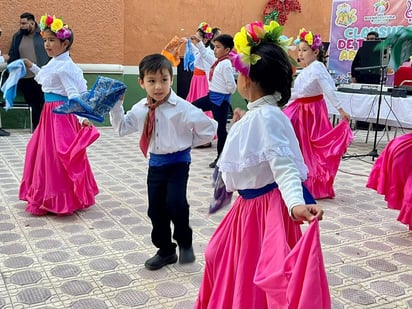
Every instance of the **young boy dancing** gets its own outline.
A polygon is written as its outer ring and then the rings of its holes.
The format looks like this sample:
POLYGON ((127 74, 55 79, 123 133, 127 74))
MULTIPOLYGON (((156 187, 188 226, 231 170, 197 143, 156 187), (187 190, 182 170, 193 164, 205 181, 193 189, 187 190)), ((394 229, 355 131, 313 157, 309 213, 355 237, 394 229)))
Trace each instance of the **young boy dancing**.
POLYGON ((152 54, 143 58, 139 65, 139 84, 147 93, 147 97, 139 101, 125 115, 121 100, 110 112, 110 122, 120 137, 137 131, 141 134, 140 147, 145 157, 149 157, 149 166, 147 180, 148 202, 148 214, 152 223, 151 241, 158 249, 157 253, 145 262, 145 267, 150 270, 157 270, 168 264, 173 264, 177 262, 176 245, 171 238, 175 239, 179 248, 179 263, 183 264, 195 261, 195 257, 192 245, 192 230, 189 224, 189 206, 186 195, 191 157, 191 148, 211 142, 217 131, 217 122, 207 117, 202 111, 175 94, 171 87, 173 79, 173 72, 171 63, 163 56, 159 54, 152 54), (173 236, 171 229, 171 221, 174 227, 173 236))
POLYGON ((227 34, 222 34, 218 36, 213 40, 214 48, 214 56, 207 53, 207 50, 198 34, 190 38, 195 41, 201 55, 211 66, 209 74, 209 91, 207 96, 200 98, 191 104, 198 107, 205 111, 212 111, 214 119, 218 122, 217 137, 217 158, 209 164, 209 168, 215 168, 216 164, 223 149, 227 135, 227 121, 229 109, 231 102, 231 97, 237 88, 232 65, 229 55, 234 46, 233 37, 227 34))

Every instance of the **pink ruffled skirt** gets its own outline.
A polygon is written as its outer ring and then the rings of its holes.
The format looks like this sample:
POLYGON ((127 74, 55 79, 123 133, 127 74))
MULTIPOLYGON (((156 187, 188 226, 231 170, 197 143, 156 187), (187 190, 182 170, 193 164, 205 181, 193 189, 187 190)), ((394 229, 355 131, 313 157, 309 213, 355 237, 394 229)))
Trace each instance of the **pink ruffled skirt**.
POLYGON ((213 235, 206 249, 205 256, 206 264, 203 278, 195 308, 288 308, 325 309, 330 308, 330 297, 320 244, 318 221, 311 223, 303 237, 298 223, 291 219, 278 189, 252 199, 245 199, 239 196, 213 235))
POLYGON ((290 120, 294 128, 304 159, 309 171, 307 180, 304 183, 315 199, 328 198, 333 198, 335 194, 333 187, 334 180, 342 157, 353 139, 353 134, 347 121, 341 121, 337 126, 333 127, 329 118, 327 108, 323 96, 315 96, 317 97, 299 99, 294 101, 283 110, 290 120))
POLYGON ((49 212, 61 215, 69 215, 78 210, 84 209, 95 204, 95 197, 99 191, 86 154, 86 148, 98 138, 100 134, 95 127, 82 127, 76 117, 71 114, 64 115, 53 113, 52 110, 62 104, 62 102, 48 102, 44 105, 39 124, 27 145, 23 176, 20 187, 19 194, 20 200, 28 201, 26 211, 36 215, 43 215, 49 212))
POLYGON ((400 210, 398 218, 399 221, 409 226, 409 230, 412 230, 412 133, 409 133, 395 138, 388 143, 377 159, 370 173, 366 187, 376 190, 380 194, 384 195, 385 199, 389 208, 400 210))

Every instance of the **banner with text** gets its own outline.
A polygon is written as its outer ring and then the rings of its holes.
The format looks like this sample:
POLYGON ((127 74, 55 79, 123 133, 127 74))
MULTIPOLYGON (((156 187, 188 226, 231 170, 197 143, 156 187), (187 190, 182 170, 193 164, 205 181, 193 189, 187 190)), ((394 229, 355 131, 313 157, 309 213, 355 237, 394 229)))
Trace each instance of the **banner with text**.
POLYGON ((329 59, 329 69, 338 84, 350 82, 351 65, 357 51, 370 31, 374 31, 378 32, 380 38, 385 38, 388 34, 396 32, 400 27, 412 27, 412 0, 345 0, 333 0, 332 7, 330 36, 329 59))

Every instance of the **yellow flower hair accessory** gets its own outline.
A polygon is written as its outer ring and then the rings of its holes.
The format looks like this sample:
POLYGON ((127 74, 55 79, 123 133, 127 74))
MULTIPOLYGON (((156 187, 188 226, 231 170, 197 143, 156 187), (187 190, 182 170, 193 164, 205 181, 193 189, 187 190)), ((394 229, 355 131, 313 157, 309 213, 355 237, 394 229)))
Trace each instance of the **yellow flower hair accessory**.
POLYGON ((255 64, 262 58, 258 55, 251 53, 252 47, 256 46, 262 42, 271 42, 281 47, 286 51, 291 43, 293 39, 282 35, 283 27, 273 20, 267 25, 265 25, 261 22, 255 22, 248 24, 241 28, 240 32, 236 33, 234 37, 234 43, 235 51, 230 52, 230 57, 235 68, 241 73, 247 76, 249 76, 250 66, 255 64))
POLYGON ((62 40, 69 39, 72 35, 71 31, 68 27, 68 26, 63 23, 62 19, 47 14, 40 17, 39 26, 41 30, 43 36, 43 32, 47 29, 49 29, 56 34, 56 37, 62 40))
POLYGON ((319 34, 315 34, 315 35, 310 31, 306 30, 305 28, 301 28, 298 35, 297 39, 295 40, 295 44, 297 45, 301 42, 299 41, 304 41, 308 43, 312 50, 315 50, 322 47, 322 42, 321 38, 319 34))

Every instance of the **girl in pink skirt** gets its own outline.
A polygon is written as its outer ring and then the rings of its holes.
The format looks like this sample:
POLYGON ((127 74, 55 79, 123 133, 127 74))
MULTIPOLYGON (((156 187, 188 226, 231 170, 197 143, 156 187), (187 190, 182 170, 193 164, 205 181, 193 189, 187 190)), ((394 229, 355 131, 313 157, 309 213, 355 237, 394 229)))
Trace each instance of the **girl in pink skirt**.
POLYGON ((320 36, 302 28, 297 39, 299 61, 304 67, 294 82, 294 86, 290 101, 284 111, 291 121, 296 133, 304 159, 309 171, 305 185, 316 199, 325 198, 332 198, 336 195, 332 186, 342 157, 353 138, 353 134, 349 125, 350 116, 343 110, 335 93, 335 84, 325 65, 325 57, 322 42, 320 36), (325 94, 341 115, 342 121, 334 128, 328 117, 328 111, 324 98, 325 94))
MULTIPOLYGON (((189 90, 186 100, 190 102, 193 102, 198 99, 207 95, 209 91, 208 78, 210 69, 210 65, 208 61, 203 57, 202 57, 195 44, 191 43, 193 52, 195 57, 194 64, 194 69, 193 74, 190 85, 189 90)), ((211 56, 209 57, 214 57, 212 46, 212 39, 220 33, 219 28, 213 28, 205 22, 199 24, 197 31, 198 36, 202 38, 202 42, 198 44, 202 44, 206 47, 205 51, 211 56)), ((212 118, 211 112, 209 112, 212 118)))
POLYGON ((83 72, 71 59, 69 50, 73 42, 73 35, 72 30, 63 25, 62 20, 50 15, 41 16, 40 25, 47 54, 52 58, 47 64, 41 68, 25 58, 25 66, 35 74, 36 81, 40 84, 45 95, 45 102, 39 123, 27 145, 23 176, 19 192, 19 198, 27 202, 26 211, 35 215, 44 215, 48 213, 53 213, 59 215, 69 215, 76 211, 94 205, 98 188, 87 157, 86 148, 96 140, 100 134, 88 119, 78 117, 73 114, 57 114, 52 111, 61 105, 69 99, 80 96, 80 93, 87 91, 86 81, 83 76, 83 72))
MULTIPOLYGON (((186 100, 190 102, 193 102, 200 98, 207 96, 209 91, 209 83, 208 78, 210 69, 210 65, 208 61, 201 54, 198 49, 197 44, 203 44, 205 48, 204 49, 208 56, 214 59, 213 45, 212 40, 220 34, 220 29, 216 27, 212 28, 209 24, 205 22, 201 22, 198 27, 197 31, 197 35, 203 40, 194 45, 191 41, 192 46, 192 50, 195 58, 194 63, 194 69, 189 88, 189 91, 186 100)), ((212 146, 212 142, 199 146, 195 148, 207 148, 212 146)), ((204 112, 209 118, 213 119, 213 113, 210 111, 206 111, 204 112)))
POLYGON ((239 191, 238 197, 210 240, 205 253, 205 270, 195 308, 287 308, 330 309, 330 298, 320 245, 318 220, 322 219, 323 212, 301 184, 308 174, 295 134, 289 120, 280 109, 289 99, 292 80, 292 69, 286 53, 281 46, 286 43, 280 40, 280 26, 274 22, 266 26, 258 22, 244 26, 234 37, 237 54, 233 56, 233 64, 239 72, 238 91, 248 102, 248 111, 232 126, 217 164, 228 192, 239 191), (301 220, 311 222, 303 237, 299 225, 301 220), (305 205, 305 196, 310 204, 305 205))
POLYGON ((389 142, 377 159, 372 169, 366 186, 377 191, 377 193, 384 195, 386 201, 389 208, 400 210, 398 218, 399 221, 409 226, 409 230, 412 230, 412 142, 412 133, 409 133, 395 138, 389 142))

